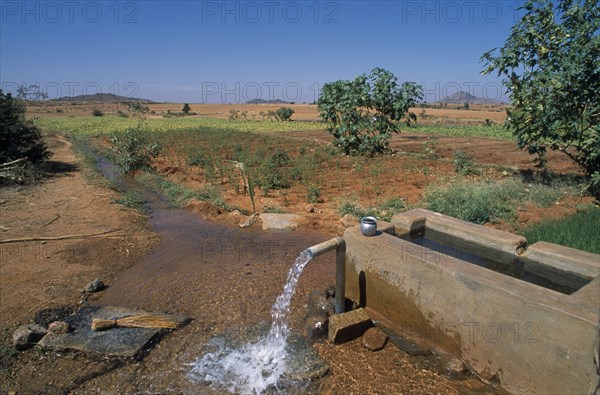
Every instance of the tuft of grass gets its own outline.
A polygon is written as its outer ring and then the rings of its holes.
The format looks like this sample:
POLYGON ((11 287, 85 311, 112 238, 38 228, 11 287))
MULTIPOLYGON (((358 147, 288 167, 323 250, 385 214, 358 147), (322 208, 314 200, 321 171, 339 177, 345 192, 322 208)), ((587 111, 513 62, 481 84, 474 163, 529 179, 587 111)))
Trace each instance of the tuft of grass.
POLYGON ((143 173, 135 178, 143 184, 151 187, 158 188, 171 204, 176 206, 183 207, 189 200, 193 198, 211 203, 222 209, 229 211, 230 207, 226 204, 221 195, 221 191, 217 187, 209 185, 205 186, 198 190, 189 189, 182 185, 163 178, 159 175, 148 173, 143 173))
POLYGON ((119 198, 114 202, 122 205, 126 207, 132 208, 136 210, 141 213, 146 213, 147 211, 146 206, 145 208, 143 196, 139 192, 135 191, 128 191, 119 198))
POLYGON ((343 216, 343 215, 350 214, 358 218, 366 216, 373 216, 380 220, 386 221, 390 221, 394 214, 404 211, 406 207, 402 199, 396 197, 392 197, 382 202, 375 206, 365 207, 360 204, 353 201, 346 201, 341 204, 338 209, 338 213, 343 216))
POLYGON ((429 209, 447 215, 467 221, 479 224, 483 224, 487 222, 497 222, 501 219, 510 219, 515 217, 516 213, 511 202, 514 197, 512 185, 505 183, 495 183, 490 181, 486 181, 477 183, 468 183, 463 181, 452 184, 446 187, 434 187, 429 189, 425 197, 429 209))
POLYGON ((264 206, 263 209, 263 213, 283 214, 287 214, 289 212, 285 210, 275 206, 271 207, 272 206, 264 206))
POLYGON ((600 254, 600 232, 597 230, 600 223, 600 208, 592 206, 585 210, 578 212, 570 217, 552 220, 547 220, 530 226, 524 229, 520 232, 527 240, 530 245, 538 241, 545 241, 597 254, 600 254))
POLYGON ((424 199, 430 210, 438 212, 467 221, 479 224, 489 223, 495 223, 501 220, 510 220, 516 218, 517 208, 524 207, 524 203, 531 202, 541 207, 546 207, 558 201, 567 194, 573 194, 576 190, 574 185, 568 184, 552 184, 537 182, 528 183, 516 176, 499 181, 487 180, 476 182, 459 181, 444 187, 437 186, 431 187, 427 192, 424 199))

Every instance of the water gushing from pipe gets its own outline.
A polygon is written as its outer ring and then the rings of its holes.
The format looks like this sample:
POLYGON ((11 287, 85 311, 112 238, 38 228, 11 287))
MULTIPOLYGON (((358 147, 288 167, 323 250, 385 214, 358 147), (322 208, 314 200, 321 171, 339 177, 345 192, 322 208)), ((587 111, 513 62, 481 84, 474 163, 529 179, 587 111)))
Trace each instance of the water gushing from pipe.
POLYGON ((216 387, 225 389, 232 393, 259 394, 271 387, 276 387, 279 380, 286 370, 287 340, 289 334, 288 317, 290 310, 290 304, 300 275, 304 268, 313 257, 313 252, 309 248, 300 254, 289 272, 283 291, 271 308, 272 324, 267 336, 254 343, 249 343, 238 349, 227 348, 223 339, 213 339, 210 345, 216 347, 216 351, 207 353, 192 364, 192 368, 188 375, 189 380, 200 382, 206 382, 216 387))

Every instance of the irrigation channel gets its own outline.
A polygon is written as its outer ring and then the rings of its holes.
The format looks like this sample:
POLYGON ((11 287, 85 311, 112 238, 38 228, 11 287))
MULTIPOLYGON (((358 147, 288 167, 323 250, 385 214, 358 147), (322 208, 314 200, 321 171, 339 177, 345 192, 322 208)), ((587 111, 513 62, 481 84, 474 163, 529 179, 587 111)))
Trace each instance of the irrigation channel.
POLYGON ((160 342, 176 350, 167 363, 170 370, 160 369, 156 376, 146 375, 145 380, 157 380, 157 389, 172 379, 172 390, 193 393, 281 393, 303 393, 316 391, 319 382, 306 377, 321 375, 327 368, 302 335, 306 313, 306 294, 313 290, 323 290, 335 282, 335 253, 327 254, 314 260, 300 277, 312 257, 305 249, 322 241, 328 237, 296 233, 269 233, 255 229, 241 229, 204 220, 195 213, 171 206, 160 194, 138 184, 133 178, 123 175, 106 159, 96 154, 97 168, 122 191, 135 191, 143 196, 152 230, 160 236, 160 244, 139 263, 121 274, 105 292, 100 304, 186 314, 194 319, 189 325, 160 342), (295 292, 303 296, 293 298, 295 292))

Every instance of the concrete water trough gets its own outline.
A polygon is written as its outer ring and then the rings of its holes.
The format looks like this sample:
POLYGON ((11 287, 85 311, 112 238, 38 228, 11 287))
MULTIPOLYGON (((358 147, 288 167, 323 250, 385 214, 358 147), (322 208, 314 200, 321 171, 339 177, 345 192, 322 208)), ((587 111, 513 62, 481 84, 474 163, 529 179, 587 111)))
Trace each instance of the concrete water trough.
POLYGON ((423 209, 417 209, 394 216, 391 223, 379 222, 379 232, 373 237, 363 237, 358 227, 348 228, 343 236, 346 247, 345 278, 345 296, 363 307, 385 327, 462 360, 466 366, 480 377, 513 393, 561 394, 593 393, 600 380, 597 358, 599 350, 600 256, 548 243, 535 243, 529 247, 524 237, 469 223, 423 209))

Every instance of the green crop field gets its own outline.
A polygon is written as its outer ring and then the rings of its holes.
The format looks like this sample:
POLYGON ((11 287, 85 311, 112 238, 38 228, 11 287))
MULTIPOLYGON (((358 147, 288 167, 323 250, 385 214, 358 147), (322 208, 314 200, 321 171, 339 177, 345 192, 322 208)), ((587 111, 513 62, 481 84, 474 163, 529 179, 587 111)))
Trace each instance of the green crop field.
POLYGON ((436 134, 457 137, 471 137, 490 138, 508 140, 513 140, 514 138, 510 131, 506 130, 502 125, 493 124, 489 126, 481 125, 424 125, 418 124, 412 126, 409 128, 404 128, 403 131, 427 134, 436 134))
MULTIPOLYGON (((47 131, 58 131, 70 134, 99 135, 121 132, 131 128, 140 126, 148 132, 168 132, 185 131, 209 128, 215 130, 246 132, 276 132, 326 130, 326 125, 319 122, 280 122, 265 120, 233 120, 204 117, 154 118, 142 120, 132 117, 128 118, 113 116, 98 117, 88 116, 87 117, 59 118, 35 118, 35 124, 47 131)), ((413 132, 427 134, 460 137, 469 137, 492 138, 508 140, 514 139, 511 133, 498 124, 488 126, 480 125, 413 125, 412 127, 403 129, 403 132, 413 132)))
POLYGON ((173 132, 209 128, 215 130, 221 130, 245 132, 277 132, 315 130, 324 129, 324 124, 317 122, 279 122, 264 120, 230 120, 202 117, 157 118, 141 120, 136 118, 129 118, 110 116, 97 117, 89 116, 90 117, 64 118, 40 118, 35 120, 36 125, 47 131, 57 131, 72 134, 99 135, 125 131, 131 128, 140 127, 148 132, 173 132))

